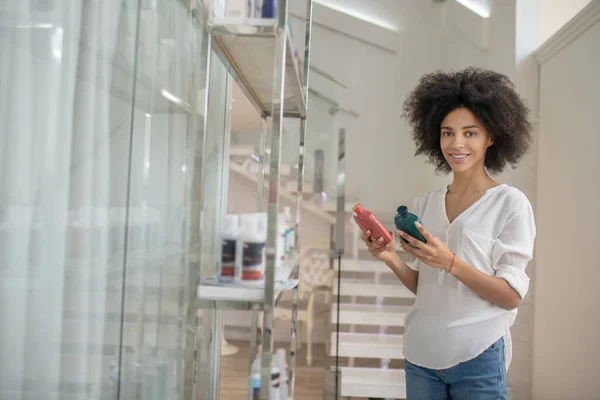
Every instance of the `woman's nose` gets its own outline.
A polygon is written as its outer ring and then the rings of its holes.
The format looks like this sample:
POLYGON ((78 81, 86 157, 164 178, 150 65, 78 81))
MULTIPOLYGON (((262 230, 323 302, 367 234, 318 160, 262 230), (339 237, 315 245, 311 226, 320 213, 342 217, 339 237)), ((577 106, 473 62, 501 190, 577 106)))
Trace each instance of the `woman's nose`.
POLYGON ((459 138, 454 138, 451 144, 451 147, 457 149, 459 149, 464 148, 465 144, 463 139, 459 138))

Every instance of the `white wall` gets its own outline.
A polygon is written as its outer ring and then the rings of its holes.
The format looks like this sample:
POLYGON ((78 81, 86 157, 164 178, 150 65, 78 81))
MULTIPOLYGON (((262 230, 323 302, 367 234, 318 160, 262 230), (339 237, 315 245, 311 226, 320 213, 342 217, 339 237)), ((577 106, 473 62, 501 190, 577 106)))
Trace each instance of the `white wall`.
MULTIPOLYGON (((423 160, 414 158, 414 148, 403 120, 400 119, 402 102, 421 74, 439 67, 440 36, 439 31, 440 7, 432 2, 397 1, 378 1, 379 5, 385 9, 388 20, 399 27, 400 32, 385 31, 377 32, 387 39, 375 44, 390 45, 395 54, 352 38, 324 28, 318 24, 313 25, 313 35, 311 62, 314 66, 333 76, 348 87, 337 92, 338 100, 343 106, 357 110, 361 116, 357 118, 339 113, 335 124, 336 128, 345 127, 347 134, 347 181, 346 194, 348 198, 362 201, 367 208, 393 216, 394 211, 400 203, 412 204, 413 196, 430 188, 426 177, 431 175, 431 170, 424 166, 423 160)), ((357 37, 369 40, 373 37, 367 35, 368 30, 361 22, 339 14, 334 18, 325 20, 321 19, 321 23, 342 25, 340 21, 357 37)), ((303 41, 302 26, 297 19, 292 19, 296 45, 300 45, 303 41)), ((318 19, 327 17, 316 9, 314 14, 318 19)), ((331 141, 337 146, 337 138, 331 141)), ((326 158, 336 155, 326 154, 326 158)), ((357 6, 356 2, 349 4, 357 6)))
MULTIPOLYGON (((553 38, 540 52, 544 59, 553 54, 541 64, 540 97, 540 130, 537 217, 538 224, 537 263, 540 267, 536 282, 535 297, 533 399, 597 399, 600 394, 600 383, 596 369, 600 348, 598 341, 598 330, 600 326, 599 297, 600 267, 597 249, 600 238, 600 215, 597 198, 600 194, 599 159, 596 153, 600 148, 600 129, 598 125, 600 82, 600 1, 595 1, 596 23, 577 37, 562 35, 553 38), (554 54, 552 45, 565 40, 568 44, 554 54)), ((581 16, 595 14, 588 9, 581 16)), ((578 17, 574 26, 580 26, 578 17)))
POLYGON ((546 41, 587 5, 590 3, 590 0, 539 0, 541 5, 541 19, 542 23, 540 29, 542 43, 546 41))
MULTIPOLYGON (((533 134, 534 142, 530 151, 515 170, 509 169, 496 178, 515 186, 524 192, 531 202, 535 211, 537 194, 537 153, 538 135, 537 131, 538 117, 538 68, 533 53, 539 45, 539 3, 529 0, 517 0, 511 1, 495 0, 492 4, 489 22, 489 47, 486 51, 487 55, 487 67, 509 76, 515 84, 519 93, 525 100, 531 111, 530 118, 534 128, 533 134)), ((527 266, 527 273, 531 280, 530 288, 520 307, 518 316, 511 330, 513 345, 513 358, 507 377, 511 399, 530 399, 532 390, 533 350, 533 325, 535 301, 535 283, 537 262, 535 258, 527 266)))

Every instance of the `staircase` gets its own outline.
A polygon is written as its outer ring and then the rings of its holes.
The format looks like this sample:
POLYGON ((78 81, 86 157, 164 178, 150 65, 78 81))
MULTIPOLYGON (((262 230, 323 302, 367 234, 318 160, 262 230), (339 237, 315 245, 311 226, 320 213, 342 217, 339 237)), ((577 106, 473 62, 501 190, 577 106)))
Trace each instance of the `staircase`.
MULTIPOLYGON (((389 368, 391 360, 404 360, 403 337, 405 319, 416 297, 398 280, 387 266, 364 252, 364 248, 355 241, 360 241, 360 236, 353 232, 352 258, 343 258, 341 264, 341 279, 339 293, 339 319, 340 329, 338 346, 335 325, 331 337, 330 355, 335 356, 337 347, 339 357, 348 357, 348 365, 341 367, 341 386, 340 397, 345 398, 361 397, 387 399, 406 399, 406 382, 404 368, 389 368), (379 368, 355 367, 355 359, 376 359, 380 361, 379 368)), ((331 322, 336 325, 338 317, 338 303, 333 303, 331 322)), ((334 285, 334 294, 338 295, 337 279, 334 285)), ((402 258, 407 258, 407 253, 400 253, 402 258)))
MULTIPOLYGON (((254 146, 244 145, 232 145, 230 148, 230 163, 229 168, 230 172, 255 183, 259 183, 259 161, 258 152, 254 146)), ((281 197, 290 201, 295 202, 297 198, 297 189, 298 169, 296 165, 290 165, 282 164, 280 168, 280 178, 279 193, 281 197)), ((319 203, 305 198, 302 203, 303 210, 314 214, 318 216, 331 224, 335 223, 335 216, 325 211, 319 203)), ((303 189, 303 195, 309 197, 313 197, 313 185, 309 182, 304 182, 303 189)), ((265 179, 263 181, 264 187, 268 189, 268 177, 270 170, 267 160, 264 170, 265 179)))

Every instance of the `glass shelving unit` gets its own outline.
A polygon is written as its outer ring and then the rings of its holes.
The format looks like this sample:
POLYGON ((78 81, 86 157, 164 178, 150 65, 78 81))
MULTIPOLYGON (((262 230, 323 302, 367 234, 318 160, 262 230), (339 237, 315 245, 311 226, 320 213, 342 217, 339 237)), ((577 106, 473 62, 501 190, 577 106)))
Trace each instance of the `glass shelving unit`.
MULTIPOLYGON (((219 366, 222 310, 231 308, 251 311, 252 318, 252 336, 249 367, 256 357, 256 342, 259 312, 262 313, 261 372, 260 399, 270 399, 271 367, 273 348, 273 322, 276 303, 283 291, 292 290, 292 308, 288 394, 284 398, 293 399, 296 343, 296 328, 300 255, 298 243, 304 174, 304 145, 306 134, 306 125, 312 16, 312 0, 306 0, 306 24, 303 66, 299 65, 288 24, 288 0, 278 0, 275 18, 237 18, 227 17, 221 0, 204 0, 203 5, 205 10, 208 60, 207 65, 208 82, 213 72, 214 61, 219 60, 257 111, 262 121, 259 155, 259 171, 257 175, 257 208, 261 213, 263 202, 263 189, 267 187, 267 231, 265 279, 258 282, 244 282, 222 283, 216 276, 216 266, 220 244, 220 223, 226 210, 228 174, 230 170, 229 155, 230 132, 226 125, 218 150, 219 154, 213 154, 219 173, 210 172, 219 182, 211 181, 206 175, 202 188, 204 205, 201 209, 206 221, 201 222, 200 278, 196 294, 196 307, 201 312, 214 313, 209 334, 212 360, 200 359, 207 356, 199 351, 196 356, 195 398, 218 399, 219 366), (280 179, 283 122, 284 118, 296 118, 300 120, 300 130, 294 235, 294 253, 290 255, 277 268, 277 221, 281 196, 280 179), (267 139, 267 117, 271 124, 270 144, 267 139), (201 381, 208 385, 209 393, 200 388, 201 381), (207 220, 216 225, 207 226, 207 220)), ((211 102, 211 89, 208 85, 205 95, 205 132, 210 132, 211 119, 224 117, 208 110, 213 107, 223 107, 228 114, 230 98, 222 104, 211 102)), ((198 326, 197 335, 206 334, 205 328, 198 326)), ((207 161, 212 156, 205 149, 203 156, 207 161)), ((248 399, 254 398, 249 381, 248 399)), ((205 172, 210 170, 204 163, 205 172)))

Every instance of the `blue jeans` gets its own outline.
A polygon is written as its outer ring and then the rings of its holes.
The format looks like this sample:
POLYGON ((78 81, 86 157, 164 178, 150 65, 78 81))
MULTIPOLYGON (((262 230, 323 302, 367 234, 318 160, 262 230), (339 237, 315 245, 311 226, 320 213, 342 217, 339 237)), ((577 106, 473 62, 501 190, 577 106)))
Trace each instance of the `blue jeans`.
POLYGON ((406 361, 405 365, 407 388, 407 400, 484 400, 494 400, 499 399, 503 400, 507 399, 506 372, 504 350, 504 340, 501 338, 476 358, 459 364, 453 367, 442 370, 436 370, 420 367, 406 361))

